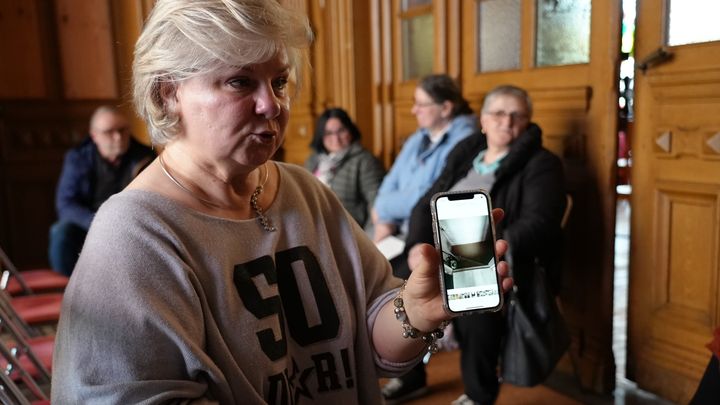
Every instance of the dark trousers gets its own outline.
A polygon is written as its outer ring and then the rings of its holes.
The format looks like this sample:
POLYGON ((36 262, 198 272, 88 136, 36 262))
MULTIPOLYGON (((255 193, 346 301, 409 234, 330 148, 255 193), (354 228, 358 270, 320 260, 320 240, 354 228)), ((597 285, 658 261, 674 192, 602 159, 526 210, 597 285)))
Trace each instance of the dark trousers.
POLYGON ((690 402, 690 405, 701 405, 720 404, 720 363, 715 355, 712 355, 710 361, 700 382, 697 390, 694 396, 690 402))
POLYGON ((461 371, 466 395, 476 402, 483 404, 492 404, 496 400, 499 390, 499 384, 497 370, 500 355, 502 339, 505 333, 505 322, 502 312, 462 316, 454 319, 454 332, 461 351, 461 371))
MULTIPOLYGON (((499 392, 499 384, 497 370, 500 354, 501 344, 505 331, 505 322, 502 312, 457 317, 453 320, 455 336, 460 346, 461 354, 461 371, 466 395, 476 402, 483 404, 494 404, 499 392)), ((426 383, 426 372, 424 363, 420 362, 401 378, 405 381, 420 384, 426 383)))
POLYGON ((52 225, 49 236, 49 258, 51 266, 54 270, 66 275, 70 276, 78 259, 81 250, 87 233, 85 229, 73 223, 60 221, 52 225))

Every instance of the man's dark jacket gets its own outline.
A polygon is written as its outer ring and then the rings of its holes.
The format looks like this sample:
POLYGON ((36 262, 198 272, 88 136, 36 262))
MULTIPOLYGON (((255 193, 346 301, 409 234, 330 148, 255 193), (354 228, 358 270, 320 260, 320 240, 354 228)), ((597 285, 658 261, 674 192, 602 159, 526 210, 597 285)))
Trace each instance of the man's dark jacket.
MULTIPOLYGON (((101 157, 94 142, 88 135, 78 146, 73 148, 66 153, 56 192, 56 208, 59 220, 73 223, 87 230, 96 212, 95 201, 95 185, 97 184, 96 167, 101 157)), ((128 150, 121 158, 120 169, 127 175, 122 188, 129 183, 155 156, 154 152, 148 147, 131 138, 128 150)))

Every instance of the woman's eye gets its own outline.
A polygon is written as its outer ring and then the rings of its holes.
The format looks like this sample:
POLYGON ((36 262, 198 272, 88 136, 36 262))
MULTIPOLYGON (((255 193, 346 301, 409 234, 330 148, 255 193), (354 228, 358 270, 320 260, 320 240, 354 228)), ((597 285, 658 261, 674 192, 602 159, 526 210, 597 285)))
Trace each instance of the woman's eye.
POLYGON ((229 85, 236 89, 246 89, 251 87, 252 85, 252 81, 250 78, 244 77, 237 77, 239 78, 234 78, 228 81, 229 85))
POLYGON ((273 86, 276 91, 284 91, 286 88, 288 84, 288 78, 286 77, 280 77, 282 78, 275 79, 273 82, 273 86))

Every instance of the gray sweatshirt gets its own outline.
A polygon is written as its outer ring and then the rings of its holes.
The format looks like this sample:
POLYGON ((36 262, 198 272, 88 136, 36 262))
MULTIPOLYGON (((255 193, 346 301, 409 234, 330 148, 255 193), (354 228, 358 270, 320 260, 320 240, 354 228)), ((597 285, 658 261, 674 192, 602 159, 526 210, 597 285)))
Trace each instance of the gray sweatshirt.
POLYGON ((299 166, 276 163, 280 170, 280 186, 276 200, 265 213, 279 230, 267 233, 256 220, 227 220, 196 212, 155 193, 130 189, 113 196, 102 206, 94 220, 65 296, 56 340, 52 387, 52 404, 153 404, 157 403, 228 404, 380 404, 377 376, 399 374, 418 360, 396 365, 378 357, 371 343, 371 331, 380 307, 393 298, 400 281, 392 276, 390 266, 330 191, 299 166))

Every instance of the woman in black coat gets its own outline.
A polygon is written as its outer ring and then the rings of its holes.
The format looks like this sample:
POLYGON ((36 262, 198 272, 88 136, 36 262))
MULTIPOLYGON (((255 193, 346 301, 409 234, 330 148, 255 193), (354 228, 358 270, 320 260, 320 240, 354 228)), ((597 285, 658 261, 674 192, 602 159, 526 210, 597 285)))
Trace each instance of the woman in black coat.
MULTIPOLYGON (((406 250, 418 243, 434 243, 430 210, 430 199, 435 193, 443 191, 482 188, 489 190, 493 206, 505 210, 505 218, 496 225, 496 237, 507 240, 510 247, 507 259, 511 266, 515 283, 521 293, 530 280, 537 261, 547 269, 551 288, 557 291, 562 237, 560 224, 566 203, 563 169, 560 159, 542 146, 541 129, 531 121, 532 105, 526 91, 513 86, 500 86, 489 92, 485 98, 481 118, 482 130, 459 143, 450 154, 445 167, 439 178, 413 209, 410 219, 406 250)), ((502 312, 461 316, 454 320, 454 329, 461 351, 461 364, 465 393, 454 404, 494 403, 500 389, 496 371, 506 326, 502 312)), ((403 386, 408 393, 419 392, 425 388, 425 369, 421 365, 394 383, 395 387, 403 386)), ((394 269, 398 277, 406 278, 410 275, 407 266, 402 264, 394 269)), ((391 402, 400 398, 386 391, 385 395, 391 402)))

